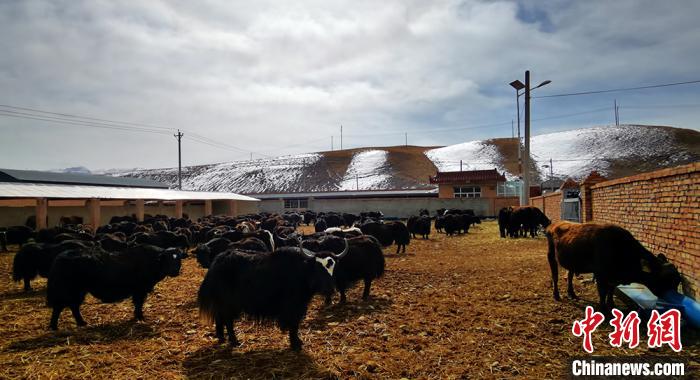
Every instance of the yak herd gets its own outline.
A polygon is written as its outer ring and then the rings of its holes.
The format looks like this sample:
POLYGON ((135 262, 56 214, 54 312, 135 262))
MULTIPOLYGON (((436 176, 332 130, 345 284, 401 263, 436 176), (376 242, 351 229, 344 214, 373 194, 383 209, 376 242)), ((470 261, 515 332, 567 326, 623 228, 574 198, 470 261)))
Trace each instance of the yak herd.
MULTIPOLYGON (((292 350, 302 349, 297 330, 314 295, 324 296, 326 305, 332 304, 333 294, 338 291, 341 305, 346 302, 346 291, 361 280, 364 285, 362 300, 369 299, 372 281, 382 276, 385 270, 383 247, 397 244, 397 254, 405 253, 411 237, 429 238, 431 227, 450 236, 469 232, 470 226, 482 223, 472 210, 437 210, 434 217, 423 209, 403 223, 397 220, 389 221, 380 211, 357 214, 341 213, 288 212, 283 214, 258 213, 237 217, 209 216, 193 221, 186 217, 177 219, 164 216, 148 216, 139 223, 134 216, 114 217, 109 223, 93 231, 79 224, 82 220, 75 218, 62 218, 61 226, 37 231, 30 226, 18 226, 0 229, 0 249, 6 250, 6 244, 18 244, 20 248, 13 262, 13 281, 23 281, 26 292, 31 289, 31 281, 38 276, 47 278, 47 304, 52 310, 49 327, 57 330, 59 316, 65 308, 69 308, 78 326, 86 325, 79 309, 88 293, 106 304, 132 298, 135 320, 143 320, 143 304, 155 285, 166 277, 178 277, 182 260, 191 252, 201 267, 208 269, 197 293, 200 316, 214 325, 217 338, 234 346, 239 345, 233 324, 243 316, 259 321, 272 321, 288 334, 292 350), (298 231, 301 224, 314 227, 314 233, 305 235, 298 231)), ((617 226, 563 222, 552 223, 537 207, 505 207, 497 214, 501 238, 535 237, 543 227, 548 243, 547 259, 551 269, 554 299, 560 299, 557 283, 559 265, 568 270, 567 294, 575 299, 572 281, 574 274, 593 273, 597 284, 601 308, 612 306, 612 291, 615 285, 638 281, 658 295, 678 286, 680 276, 676 268, 662 255, 655 256, 647 250, 627 231, 617 226)))

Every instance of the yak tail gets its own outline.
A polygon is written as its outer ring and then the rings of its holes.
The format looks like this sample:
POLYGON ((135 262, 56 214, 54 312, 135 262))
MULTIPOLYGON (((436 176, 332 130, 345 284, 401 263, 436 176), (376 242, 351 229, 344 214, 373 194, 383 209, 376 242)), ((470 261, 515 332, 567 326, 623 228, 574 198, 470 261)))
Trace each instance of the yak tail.
POLYGON ((210 324, 214 322, 217 309, 216 294, 215 284, 214 283, 209 276, 205 276, 198 292, 198 298, 197 298, 199 309, 199 319, 204 323, 210 324))
POLYGON ((13 281, 18 282, 26 278, 34 279, 39 274, 36 266, 32 264, 36 261, 33 254, 34 247, 25 245, 15 256, 13 262, 13 281))

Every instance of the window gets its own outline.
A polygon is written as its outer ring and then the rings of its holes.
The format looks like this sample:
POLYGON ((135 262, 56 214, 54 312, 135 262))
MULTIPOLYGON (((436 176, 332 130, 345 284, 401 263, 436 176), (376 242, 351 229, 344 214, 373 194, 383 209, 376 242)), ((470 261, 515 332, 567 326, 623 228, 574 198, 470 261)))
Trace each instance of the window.
POLYGON ((462 187, 454 187, 454 198, 481 198, 481 190, 480 186, 464 186, 462 187))
POLYGON ((286 199, 284 202, 284 208, 287 209, 292 209, 307 208, 308 206, 308 200, 306 199, 286 199))
POLYGON ((499 182, 497 185, 497 196, 502 197, 513 197, 521 195, 522 185, 522 181, 508 181, 506 182, 499 182))

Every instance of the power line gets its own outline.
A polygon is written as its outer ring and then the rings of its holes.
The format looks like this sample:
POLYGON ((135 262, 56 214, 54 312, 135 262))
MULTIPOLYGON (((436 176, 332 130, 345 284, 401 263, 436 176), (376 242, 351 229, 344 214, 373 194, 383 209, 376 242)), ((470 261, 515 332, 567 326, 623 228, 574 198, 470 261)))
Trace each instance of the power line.
POLYGON ((168 128, 147 124, 111 120, 71 114, 48 111, 25 107, 14 106, 10 105, 0 104, 0 107, 41 113, 55 115, 63 117, 67 117, 81 119, 92 120, 106 122, 114 124, 120 124, 127 125, 150 128, 155 129, 161 129, 169 131, 173 131, 173 128, 168 128))
POLYGON ((679 82, 636 87, 621 88, 589 91, 572 93, 555 94, 551 95, 534 96, 531 98, 548 98, 563 97, 584 95, 615 92, 627 91, 648 89, 665 87, 691 84, 700 83, 700 80, 695 80, 693 81, 679 82))
POLYGON ((142 132, 160 134, 169 134, 168 132, 157 130, 142 128, 129 128, 111 125, 105 125, 95 124, 88 122, 83 122, 78 120, 74 121, 67 120, 54 117, 26 116, 27 115, 5 113, 13 111, 6 111, 0 110, 0 116, 42 121, 60 124, 69 125, 117 130, 136 132, 142 132))

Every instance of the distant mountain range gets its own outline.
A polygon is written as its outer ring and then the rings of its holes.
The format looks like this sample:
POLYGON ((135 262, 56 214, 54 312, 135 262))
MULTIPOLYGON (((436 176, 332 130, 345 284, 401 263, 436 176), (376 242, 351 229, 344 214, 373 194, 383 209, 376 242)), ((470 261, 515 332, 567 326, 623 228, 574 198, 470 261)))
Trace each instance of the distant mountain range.
MULTIPOLYGON (((427 179, 438 171, 470 170, 495 168, 511 179, 518 178, 517 139, 499 138, 479 141, 473 141, 442 147, 405 146, 360 148, 285 156, 267 159, 183 167, 183 190, 226 191, 251 194, 262 193, 389 189, 415 189, 432 187, 427 179)), ((531 140, 531 169, 537 182, 548 178, 551 170, 555 177, 580 179, 595 170, 610 179, 661 168, 675 166, 700 160, 700 131, 662 126, 621 125, 617 126, 601 126, 533 136, 531 140)), ((177 168, 151 169, 109 170, 102 173, 107 175, 147 178, 174 185, 177 181, 177 168)), ((70 168, 71 172, 86 168, 70 168)))

